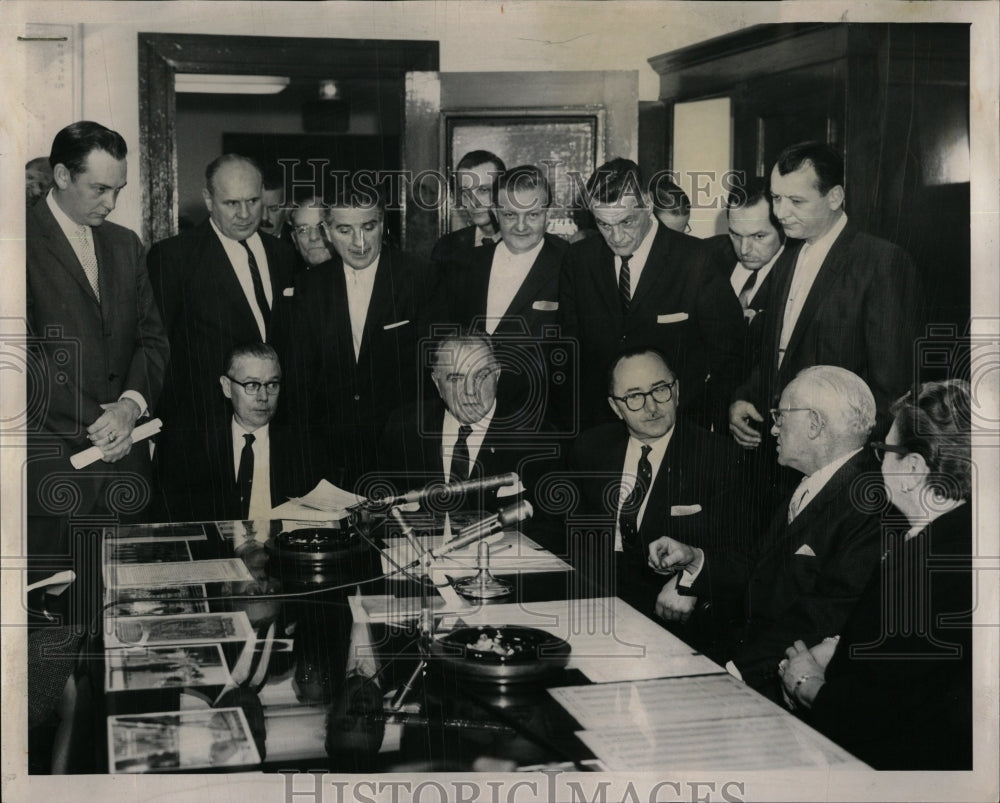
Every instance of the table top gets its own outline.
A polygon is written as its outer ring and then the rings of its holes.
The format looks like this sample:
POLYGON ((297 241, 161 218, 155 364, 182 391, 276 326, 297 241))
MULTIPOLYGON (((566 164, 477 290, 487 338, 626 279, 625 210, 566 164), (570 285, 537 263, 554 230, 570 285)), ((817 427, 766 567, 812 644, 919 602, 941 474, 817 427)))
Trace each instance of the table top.
MULTIPOLYGON (((510 585, 510 594, 494 599, 468 599, 455 592, 454 580, 477 575, 477 545, 439 557, 426 575, 393 522, 376 517, 327 527, 293 522, 218 522, 120 527, 105 534, 102 556, 105 585, 103 667, 92 661, 92 683, 100 693, 93 734, 98 766, 109 772, 267 770, 288 769, 359 772, 463 771, 560 767, 581 771, 661 770, 666 767, 743 769, 864 768, 857 760, 793 716, 728 675, 725 670, 619 599, 592 595, 564 561, 515 531, 490 536, 490 572, 510 585)), ((419 515, 411 516, 419 542, 441 555, 441 522, 419 515)), ((452 520, 453 533, 469 522, 452 520)))

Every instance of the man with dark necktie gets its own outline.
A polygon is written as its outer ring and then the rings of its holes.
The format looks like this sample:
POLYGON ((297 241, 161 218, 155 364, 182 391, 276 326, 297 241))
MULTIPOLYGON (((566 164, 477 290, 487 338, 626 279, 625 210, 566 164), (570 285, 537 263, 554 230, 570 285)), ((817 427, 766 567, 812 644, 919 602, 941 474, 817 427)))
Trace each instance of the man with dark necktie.
POLYGON ((722 426, 742 349, 743 329, 739 304, 724 281, 706 268, 707 251, 700 240, 669 229, 654 219, 650 195, 634 162, 619 158, 601 166, 587 182, 586 198, 602 238, 587 238, 570 246, 564 261, 560 282, 559 310, 563 336, 577 339, 579 358, 575 380, 577 396, 562 400, 561 420, 569 428, 585 428, 610 419, 606 403, 603 370, 621 348, 644 345, 663 352, 686 390, 679 411, 705 425, 722 426))
MULTIPOLYGON (((480 334, 446 336, 435 344, 429 354, 431 377, 439 398, 399 408, 391 415, 380 440, 379 463, 384 478, 401 491, 425 486, 433 482, 460 482, 512 472, 520 473, 523 486, 530 497, 535 480, 550 468, 556 452, 554 443, 537 417, 526 417, 520 405, 497 397, 497 385, 502 371, 489 337, 480 334)), ((464 506, 491 512, 521 492, 521 488, 508 486, 499 490, 468 497, 464 506)))
POLYGON ((159 478, 169 499, 172 483, 186 484, 183 478, 197 471, 208 432, 216 430, 228 414, 217 389, 219 367, 237 344, 257 341, 268 342, 279 324, 284 306, 289 300, 295 255, 284 242, 257 234, 262 215, 263 184, 260 171, 252 159, 228 153, 213 161, 206 169, 206 187, 202 192, 210 218, 195 228, 154 245, 147 259, 150 278, 170 340, 172 353, 160 411, 164 426, 158 442, 159 478))
POLYGON ((681 383, 659 352, 643 347, 622 351, 612 363, 607 379, 606 400, 617 421, 588 430, 573 442, 567 462, 568 476, 576 488, 580 506, 565 519, 565 532, 571 563, 602 593, 615 594, 651 618, 666 581, 647 566, 648 544, 664 533, 702 545, 726 546, 738 539, 734 517, 741 505, 735 495, 740 486, 735 474, 736 452, 725 440, 678 418, 678 407, 684 391, 681 383))

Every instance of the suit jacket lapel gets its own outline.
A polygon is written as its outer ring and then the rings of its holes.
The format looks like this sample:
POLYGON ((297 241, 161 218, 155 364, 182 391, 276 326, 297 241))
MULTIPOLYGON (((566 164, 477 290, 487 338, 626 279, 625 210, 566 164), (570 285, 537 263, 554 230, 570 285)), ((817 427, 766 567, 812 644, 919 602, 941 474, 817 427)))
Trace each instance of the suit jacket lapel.
POLYGON ((552 260, 558 256, 556 250, 546 242, 537 256, 524 280, 511 301, 503 317, 527 315, 531 311, 532 305, 538 293, 544 286, 549 279, 552 260))
POLYGON ((203 224, 203 247, 206 258, 200 262, 213 272, 212 279, 220 298, 231 299, 233 312, 242 319, 241 324, 243 328, 259 331, 257 322, 243 288, 238 279, 234 268, 224 247, 212 227, 209 220, 203 224))
POLYGON ((630 315, 634 314, 638 309, 643 307, 647 299, 654 297, 660 298, 656 295, 656 288, 667 279, 668 270, 667 263, 669 256, 669 230, 657 222, 657 229, 651 247, 639 278, 638 284, 633 288, 630 315))
MULTIPOLYGON (((787 362, 789 354, 793 353, 800 343, 820 307, 830 295, 829 290, 843 269, 851 241, 855 233, 852 227, 848 224, 837 238, 824 260, 809 291, 788 342, 786 357, 787 362)), ((787 302, 787 291, 785 297, 787 302)))
POLYGON ((600 247, 597 254, 594 268, 597 273, 595 285, 598 289, 598 294, 613 320, 621 322, 622 318, 622 313, 615 267, 615 255, 603 240, 603 236, 598 235, 601 239, 600 247))
POLYGON ((785 529, 785 543, 790 545, 802 541, 804 533, 814 529, 817 521, 821 521, 829 516, 827 508, 831 501, 840 500, 845 485, 852 481, 857 472, 858 461, 864 456, 864 451, 854 456, 838 469, 817 494, 785 529))
MULTIPOLYGON (((47 199, 41 199, 32 210, 32 214, 37 210, 36 220, 40 225, 41 232, 46 238, 54 257, 54 261, 69 273, 95 305, 98 303, 97 298, 80 262, 76 254, 48 206, 47 199)), ((95 233, 95 253, 98 252, 97 238, 95 233)), ((98 253, 99 276, 100 283, 100 257, 98 253)), ((92 233, 98 231, 92 228, 92 233)))

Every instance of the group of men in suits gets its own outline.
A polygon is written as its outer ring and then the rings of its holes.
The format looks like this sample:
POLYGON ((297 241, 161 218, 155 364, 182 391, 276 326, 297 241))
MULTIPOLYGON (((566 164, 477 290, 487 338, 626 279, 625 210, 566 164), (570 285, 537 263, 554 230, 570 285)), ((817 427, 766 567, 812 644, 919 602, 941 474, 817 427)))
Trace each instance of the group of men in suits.
MULTIPOLYGON (((699 563, 693 558, 648 561, 650 547, 669 537, 671 556, 684 544, 712 554, 733 553, 772 563, 768 571, 746 573, 749 599, 770 598, 835 595, 840 572, 867 554, 847 537, 832 546, 794 531, 772 481, 750 483, 725 429, 762 465, 783 463, 814 480, 812 512, 845 502, 843 475, 874 424, 864 417, 844 436, 836 403, 859 396, 851 382, 870 384, 879 413, 911 382, 909 355, 921 309, 914 267, 897 247, 854 230, 844 214, 843 162, 830 147, 810 142, 785 150, 765 186, 745 187, 728 202, 728 243, 700 241, 657 221, 650 191, 633 162, 617 158, 597 169, 585 189, 599 235, 569 245, 545 232, 553 194, 543 171, 528 164, 508 170, 489 152, 470 153, 458 185, 471 224, 435 248, 435 269, 384 243, 385 211, 377 195, 345 183, 332 198, 310 201, 292 212, 293 237, 309 269, 296 272, 294 250, 260 230, 264 191, 260 169, 246 157, 224 154, 207 167, 204 198, 210 218, 194 229, 154 245, 145 261, 136 236, 104 221, 125 181, 125 143, 101 125, 81 122, 61 132, 53 146, 54 189, 28 218, 28 319, 41 344, 48 402, 38 430, 55 445, 33 453, 28 476, 51 481, 68 452, 90 442, 102 450, 103 466, 75 479, 94 478, 81 511, 99 510, 110 465, 148 466, 148 449, 129 450, 131 428, 150 409, 165 421, 157 446, 159 517, 173 520, 256 515, 285 495, 301 494, 323 477, 356 491, 383 480, 460 479, 519 469, 529 495, 547 472, 576 484, 582 514, 606 520, 597 554, 581 541, 595 536, 561 517, 561 545, 596 587, 615 590, 645 613, 670 621, 687 620, 716 569, 701 571, 687 595, 675 569, 699 563), (50 334, 57 325, 82 348, 79 376, 65 382, 50 334), (576 348, 555 379, 549 341, 555 334, 576 348), (792 432, 806 451, 833 437, 842 451, 824 451, 824 460, 797 457, 792 432), (759 536, 744 511, 779 512, 778 522, 759 536), (814 365, 837 366, 853 380, 799 374, 814 365), (776 398, 774 428, 757 432, 776 398), (800 539, 814 554, 786 550, 800 539), (745 501, 759 492, 774 504, 745 501)), ((774 617, 804 621, 797 608, 784 606, 774 617)), ((30 502, 44 506, 46 490, 32 488, 30 502)))

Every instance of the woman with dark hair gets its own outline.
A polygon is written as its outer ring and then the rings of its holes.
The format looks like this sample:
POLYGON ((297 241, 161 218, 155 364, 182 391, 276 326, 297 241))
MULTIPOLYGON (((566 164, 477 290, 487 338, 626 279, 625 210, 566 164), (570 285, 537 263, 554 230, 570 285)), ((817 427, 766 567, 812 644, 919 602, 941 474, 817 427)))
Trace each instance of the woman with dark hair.
POLYGON ((889 499, 903 518, 886 518, 884 530, 886 548, 880 571, 876 572, 840 634, 810 648, 797 640, 779 666, 787 702, 815 727, 877 769, 910 770, 959 770, 972 768, 972 571, 971 427, 969 383, 959 380, 925 383, 915 398, 909 393, 892 406, 894 421, 884 443, 871 444, 882 463, 882 474, 889 499))

